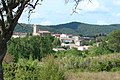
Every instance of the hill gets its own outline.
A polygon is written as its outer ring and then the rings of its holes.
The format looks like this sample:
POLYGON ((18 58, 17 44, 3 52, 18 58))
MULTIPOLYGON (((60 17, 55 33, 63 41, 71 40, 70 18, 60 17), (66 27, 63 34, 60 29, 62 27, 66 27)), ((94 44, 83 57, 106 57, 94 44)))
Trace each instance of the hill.
MULTIPOLYGON (((53 33, 64 33, 76 35, 91 36, 93 36, 101 34, 107 34, 114 30, 120 29, 120 24, 116 24, 106 25, 96 25, 83 23, 77 22, 70 22, 70 23, 55 25, 51 25, 47 26, 37 25, 39 28, 40 29, 44 30, 48 30, 53 33)), ((17 25, 15 29, 15 32, 32 32, 32 24, 25 24, 21 23, 17 25)))

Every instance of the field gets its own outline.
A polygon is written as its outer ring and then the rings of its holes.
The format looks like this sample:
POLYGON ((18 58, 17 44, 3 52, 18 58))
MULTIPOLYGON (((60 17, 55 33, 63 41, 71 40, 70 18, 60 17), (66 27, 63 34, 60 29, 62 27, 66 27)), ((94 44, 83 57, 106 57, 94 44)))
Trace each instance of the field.
POLYGON ((120 80, 120 72, 76 72, 78 73, 71 72, 67 72, 66 75, 66 80, 120 80))

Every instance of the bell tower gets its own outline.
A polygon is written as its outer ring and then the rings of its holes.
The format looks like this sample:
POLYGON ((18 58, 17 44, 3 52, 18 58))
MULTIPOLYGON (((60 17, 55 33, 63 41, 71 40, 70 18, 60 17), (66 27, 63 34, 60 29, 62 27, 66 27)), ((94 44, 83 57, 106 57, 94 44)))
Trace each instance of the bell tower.
POLYGON ((37 35, 37 32, 38 30, 36 25, 33 25, 33 35, 37 35))

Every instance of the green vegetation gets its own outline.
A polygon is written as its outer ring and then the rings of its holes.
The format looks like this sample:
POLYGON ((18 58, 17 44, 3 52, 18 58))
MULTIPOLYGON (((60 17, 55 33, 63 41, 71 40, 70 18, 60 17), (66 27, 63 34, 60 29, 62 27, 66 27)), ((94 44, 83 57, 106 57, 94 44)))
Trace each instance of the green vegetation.
POLYGON ((69 80, 120 80, 120 73, 118 72, 113 72, 115 73, 111 72, 78 72, 68 71, 66 74, 66 78, 64 79, 69 80))
POLYGON ((109 54, 108 52, 108 54, 93 56, 92 56, 88 54, 90 53, 86 54, 83 52, 82 54, 77 52, 77 54, 70 54, 68 53, 69 51, 65 53, 63 53, 65 54, 61 56, 60 54, 57 59, 58 59, 58 61, 61 65, 62 66, 66 69, 69 70, 73 69, 75 70, 77 69, 84 72, 84 71, 88 71, 86 72, 91 71, 95 72, 104 71, 120 71, 120 66, 119 68, 120 64, 120 53, 109 54))
POLYGON ((27 59, 19 58, 18 62, 17 63, 13 63, 13 62, 8 64, 4 63, 4 72, 5 80, 64 80, 64 71, 57 65, 59 64, 54 63, 54 58, 52 56, 48 56, 44 61, 38 62, 38 60, 33 60, 31 56, 30 57, 27 61, 27 59))
POLYGON ((120 30, 118 30, 111 32, 108 36, 108 45, 109 49, 113 51, 114 52, 120 52, 120 30))
POLYGON ((19 23, 20 24, 16 24, 18 25, 16 26, 14 31, 17 32, 24 32, 31 33, 32 31, 32 25, 31 24, 27 24, 19 23))
POLYGON ((27 58, 28 59, 30 54, 31 56, 32 54, 33 59, 38 59, 39 60, 52 52, 52 43, 54 38, 49 36, 42 37, 36 36, 27 36, 23 38, 19 38, 11 39, 11 40, 8 44, 8 51, 7 52, 13 55, 14 55, 15 59, 16 61, 20 55, 22 57, 24 58, 27 58))
MULTIPOLYGON (((71 22, 72 23, 60 24, 60 25, 50 25, 50 26, 42 26, 42 25, 38 25, 39 28, 43 30, 47 30, 51 32, 54 32, 54 33, 66 33, 66 34, 73 34, 73 35, 83 35, 83 36, 97 36, 97 35, 105 35, 113 31, 113 30, 117 30, 120 29, 120 24, 114 24, 114 25, 92 25, 92 24, 85 24, 85 23, 80 23, 80 22, 71 22)), ((16 26, 15 30, 16 32, 32 32, 32 25, 29 24, 21 24, 16 26), (22 25, 22 26, 19 26, 22 25)))
POLYGON ((119 53, 120 47, 119 40, 120 30, 116 30, 118 31, 114 31, 107 36, 106 38, 102 38, 99 43, 99 46, 94 45, 91 49, 84 51, 79 51, 75 48, 63 51, 53 52, 52 50, 52 46, 56 46, 60 44, 59 43, 58 39, 48 36, 44 37, 34 36, 28 36, 23 38, 19 38, 13 39, 9 42, 8 47, 8 54, 12 54, 14 60, 12 62, 8 62, 4 60, 4 67, 5 73, 4 71, 5 76, 5 80, 78 80, 82 79, 87 80, 94 80, 99 79, 97 80, 106 79, 119 80, 120 78, 120 51, 119 53), (117 46, 114 46, 115 43, 117 43, 117 46), (45 44, 43 45, 41 47, 41 44, 45 44), (96 76, 96 75, 100 75, 101 76, 96 76), (112 45, 112 49, 111 47, 112 45), (113 79, 112 77, 113 75, 113 79))

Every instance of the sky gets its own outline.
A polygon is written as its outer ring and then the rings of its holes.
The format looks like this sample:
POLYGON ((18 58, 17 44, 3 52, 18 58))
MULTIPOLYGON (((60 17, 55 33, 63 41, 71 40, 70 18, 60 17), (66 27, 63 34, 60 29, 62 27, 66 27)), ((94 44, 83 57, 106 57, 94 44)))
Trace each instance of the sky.
POLYGON ((87 0, 85 0, 79 3, 78 7, 76 11, 78 12, 73 14, 72 14, 75 3, 74 4, 73 0, 69 0, 69 4, 68 2, 66 5, 65 0, 43 0, 42 5, 38 5, 34 11, 34 13, 32 13, 29 22, 28 19, 28 14, 27 10, 25 10, 18 22, 20 23, 24 23, 28 24, 28 23, 32 24, 47 25, 54 25, 67 23, 75 21, 78 22, 86 23, 91 24, 105 25, 114 24, 120 24, 120 0, 91 0, 91 2, 90 2, 87 0))

